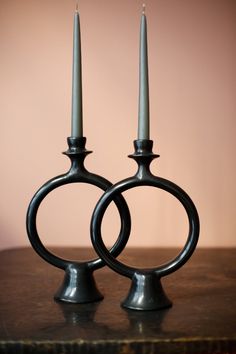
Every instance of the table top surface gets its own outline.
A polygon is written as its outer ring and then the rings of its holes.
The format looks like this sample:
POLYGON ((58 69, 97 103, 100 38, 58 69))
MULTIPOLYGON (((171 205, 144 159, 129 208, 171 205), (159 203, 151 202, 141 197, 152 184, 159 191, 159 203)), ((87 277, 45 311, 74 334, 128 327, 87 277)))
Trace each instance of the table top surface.
MULTIPOLYGON (((1 287, 0 298, 0 353, 12 353, 17 346, 21 353, 28 352, 53 353, 56 345, 59 353, 135 353, 160 353, 164 352, 177 353, 236 353, 236 249, 197 249, 191 259, 178 271, 161 280, 168 297, 173 301, 173 308, 160 311, 142 311, 126 310, 120 307, 120 303, 127 295, 130 285, 130 280, 115 273, 106 267, 95 272, 95 277, 98 288, 104 295, 104 300, 94 303, 78 305, 55 302, 53 296, 63 280, 64 272, 46 263, 30 248, 3 250, 0 254, 1 287)), ((125 263, 137 266, 156 266, 174 257, 179 250, 173 249, 131 249, 127 248, 119 258, 125 263)), ((55 253, 70 259, 91 259, 93 250, 80 248, 54 248, 55 253)))

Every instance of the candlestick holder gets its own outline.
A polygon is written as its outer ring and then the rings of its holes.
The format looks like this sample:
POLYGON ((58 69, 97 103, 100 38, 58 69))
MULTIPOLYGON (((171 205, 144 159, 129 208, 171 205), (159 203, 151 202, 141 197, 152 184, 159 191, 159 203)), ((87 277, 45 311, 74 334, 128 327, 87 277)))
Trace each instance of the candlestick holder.
MULTIPOLYGON (((53 178, 44 184, 36 193, 32 199, 28 207, 26 223, 28 236, 32 246, 37 253, 48 263, 65 271, 65 276, 62 284, 54 296, 56 300, 73 303, 83 303, 101 300, 103 296, 98 289, 93 276, 93 272, 106 264, 100 258, 82 262, 67 260, 59 257, 51 253, 42 243, 38 234, 36 223, 37 212, 41 203, 48 194, 55 189, 64 185, 72 183, 86 183, 96 186, 104 191, 113 184, 106 179, 90 172, 85 168, 84 163, 86 156, 92 152, 85 149, 86 137, 69 137, 67 140, 69 148, 64 154, 68 156, 71 161, 71 166, 68 172, 53 178)), ((114 201, 119 213, 121 223, 120 232, 116 241, 110 250, 111 254, 115 257, 122 251, 128 241, 131 225, 129 209, 123 197, 117 194, 114 201)), ((82 203, 79 205, 82 207, 82 203)))
POLYGON ((128 156, 137 162, 138 166, 137 172, 134 176, 117 183, 108 189, 99 200, 94 210, 91 222, 91 233, 93 246, 98 254, 111 269, 120 274, 131 279, 131 286, 128 295, 122 303, 123 307, 136 310, 156 310, 166 308, 172 306, 172 302, 170 301, 165 293, 161 283, 161 278, 174 272, 182 266, 191 256, 197 244, 199 235, 199 219, 197 211, 192 201, 185 191, 172 182, 163 178, 154 176, 150 170, 150 165, 153 159, 160 157, 152 152, 153 140, 134 140, 135 153, 128 156), (103 242, 101 232, 101 225, 105 212, 111 201, 123 192, 138 186, 152 186, 166 191, 178 199, 183 206, 187 214, 189 223, 189 231, 187 240, 181 252, 173 259, 166 263, 154 268, 137 268, 126 265, 117 260, 108 251, 103 242))

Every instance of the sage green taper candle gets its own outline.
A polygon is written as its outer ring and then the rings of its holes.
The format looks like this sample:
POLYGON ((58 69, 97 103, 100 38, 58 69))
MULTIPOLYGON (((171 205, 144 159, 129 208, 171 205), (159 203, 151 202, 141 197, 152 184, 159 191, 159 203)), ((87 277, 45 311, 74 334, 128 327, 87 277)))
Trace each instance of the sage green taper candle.
POLYGON ((74 23, 73 46, 73 61, 72 84, 72 113, 71 136, 74 137, 83 137, 83 120, 82 97, 82 81, 81 58, 81 47, 80 28, 80 24, 79 13, 76 7, 74 18, 74 23))
POLYGON ((149 92, 148 69, 148 62, 147 39, 147 24, 145 12, 145 5, 143 5, 143 10, 141 18, 140 33, 140 39, 139 74, 139 108, 138 131, 138 139, 149 139, 149 92))

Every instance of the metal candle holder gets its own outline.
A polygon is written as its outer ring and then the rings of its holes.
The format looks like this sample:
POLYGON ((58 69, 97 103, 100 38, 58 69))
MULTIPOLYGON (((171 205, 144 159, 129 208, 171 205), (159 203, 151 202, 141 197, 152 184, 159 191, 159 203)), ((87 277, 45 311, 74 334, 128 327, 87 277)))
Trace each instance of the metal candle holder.
POLYGON ((191 256, 198 242, 199 230, 199 219, 197 211, 192 201, 185 191, 169 180, 154 176, 150 170, 150 162, 160 156, 152 153, 153 140, 134 140, 135 153, 128 156, 137 162, 138 166, 137 172, 134 176, 117 183, 108 189, 99 200, 94 210, 91 222, 91 233, 93 246, 98 254, 105 263, 116 272, 131 279, 131 287, 126 298, 122 303, 123 307, 136 310, 155 310, 170 307, 172 304, 165 293, 161 283, 161 278, 174 272, 182 266, 191 256), (189 231, 187 240, 181 252, 173 259, 166 263, 154 268, 145 268, 141 269, 129 266, 124 264, 119 261, 108 251, 103 242, 101 232, 101 226, 103 217, 108 206, 113 200, 123 192, 138 186, 152 186, 166 191, 178 199, 183 206, 187 214, 189 222, 189 231))
MULTIPOLYGON (((86 137, 70 137, 67 139, 69 148, 64 154, 70 158, 71 162, 71 166, 68 172, 53 178, 44 184, 36 193, 29 204, 26 223, 28 236, 34 250, 47 262, 56 267, 63 269, 66 273, 62 284, 55 295, 55 299, 66 302, 77 303, 83 303, 101 300, 103 297, 97 287, 92 273, 106 264, 100 259, 95 259, 83 262, 67 260, 59 257, 51 253, 43 244, 40 239, 37 231, 36 222, 37 213, 40 205, 46 196, 55 189, 64 185, 72 183, 85 183, 97 186, 104 191, 112 185, 107 179, 92 173, 88 172, 84 165, 84 161, 87 155, 92 152, 85 149, 86 137)), ((121 223, 120 233, 110 252, 115 257, 122 251, 128 241, 131 225, 129 209, 124 199, 121 195, 117 195, 114 199, 115 204, 119 212, 121 223)))

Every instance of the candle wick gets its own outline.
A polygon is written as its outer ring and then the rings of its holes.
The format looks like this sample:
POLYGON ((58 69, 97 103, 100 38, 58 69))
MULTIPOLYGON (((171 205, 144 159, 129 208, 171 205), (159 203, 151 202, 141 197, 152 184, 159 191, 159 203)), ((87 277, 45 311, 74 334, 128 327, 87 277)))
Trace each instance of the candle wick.
POLYGON ((78 14, 78 1, 76 1, 76 10, 75 10, 78 14))
POLYGON ((142 14, 145 15, 146 6, 144 2, 142 5, 142 14))

